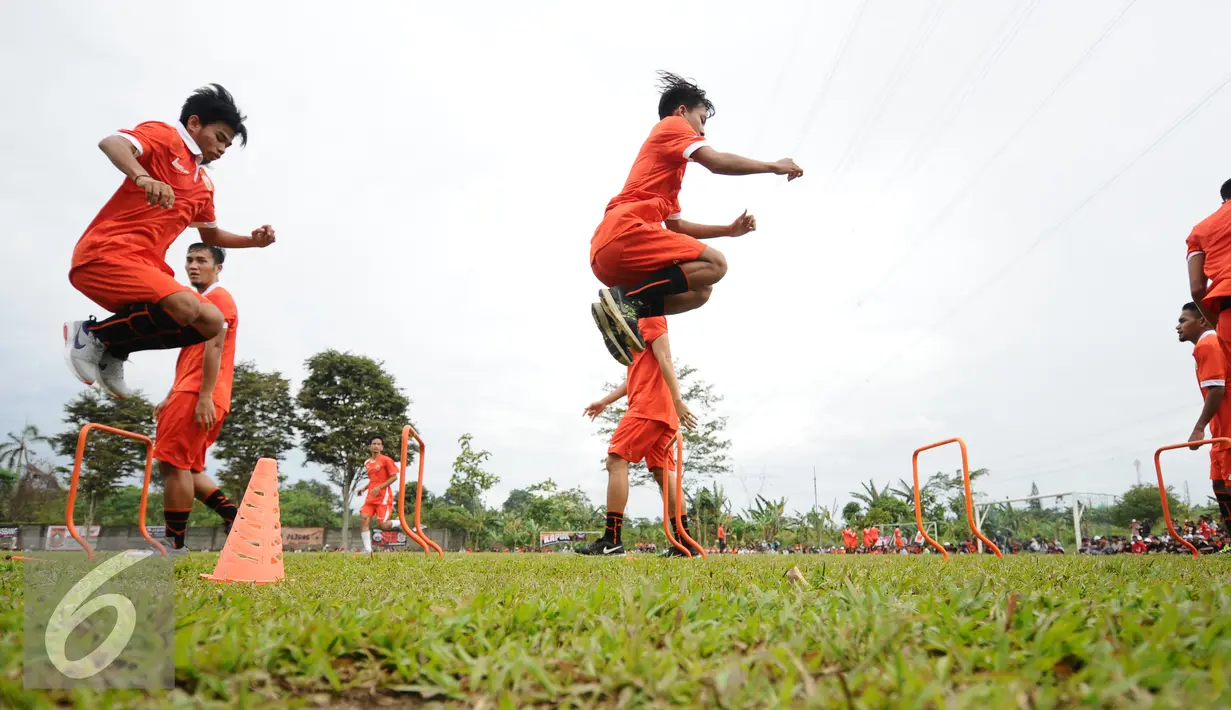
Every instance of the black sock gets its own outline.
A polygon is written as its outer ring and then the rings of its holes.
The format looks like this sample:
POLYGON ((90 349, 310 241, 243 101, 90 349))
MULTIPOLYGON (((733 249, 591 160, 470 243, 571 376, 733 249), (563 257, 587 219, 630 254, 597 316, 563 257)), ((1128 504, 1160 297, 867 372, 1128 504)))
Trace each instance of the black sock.
POLYGON ((666 296, 687 293, 690 289, 687 277, 680 265, 674 265, 651 274, 645 281, 622 290, 623 295, 637 305, 639 318, 664 316, 666 296))
POLYGON ((1213 481, 1213 488, 1218 505, 1224 529, 1229 536, 1231 536, 1231 491, 1228 491, 1225 481, 1213 481))
POLYGON ((224 521, 228 530, 235 520, 237 513, 237 508, 221 490, 217 488, 202 502, 208 507, 215 511, 224 521))
POLYGON ((622 534, 623 514, 618 512, 611 512, 609 511, 606 516, 606 525, 604 537, 609 540, 614 544, 622 544, 622 534))
POLYGON ((134 352, 149 350, 181 348, 207 341, 193 326, 182 326, 156 304, 142 303, 126 306, 114 315, 100 322, 88 324, 87 331, 105 345, 108 352, 122 359, 134 352))
POLYGON ((683 529, 685 534, 689 537, 691 537, 691 532, 690 528, 687 514, 683 514, 680 519, 681 521, 681 525, 683 529))
POLYGON ((191 509, 180 510, 164 509, 164 517, 166 529, 165 533, 165 537, 172 540, 174 548, 178 549, 184 546, 187 523, 190 515, 191 509))

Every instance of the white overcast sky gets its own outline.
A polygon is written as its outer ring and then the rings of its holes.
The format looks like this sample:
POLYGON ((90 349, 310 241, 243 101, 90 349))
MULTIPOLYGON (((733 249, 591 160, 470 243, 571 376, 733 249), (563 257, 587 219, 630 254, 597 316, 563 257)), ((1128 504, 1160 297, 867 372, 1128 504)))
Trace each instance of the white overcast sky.
MULTIPOLYGON (((1138 0, 1087 57, 1127 1, 950 0, 911 2, 846 0, 807 3, 686 2, 556 3, 211 3, 4 3, 0 8, 0 68, 6 108, 0 115, 0 209, 7 231, 0 325, 0 433, 30 422, 58 432, 63 404, 81 388, 61 360, 61 322, 102 313, 66 281, 72 247, 120 179, 95 144, 114 129, 175 116, 188 92, 210 81, 224 84, 249 116, 251 142, 215 166, 219 224, 240 233, 269 222, 279 230, 274 248, 230 254, 223 280, 241 310, 238 356, 300 380, 305 358, 328 347, 382 359, 406 391, 429 446, 428 488, 443 491, 460 434, 471 431, 502 481, 487 501, 547 477, 604 499, 603 441, 579 412, 623 373, 604 350, 587 311, 598 285, 588 266, 589 238, 656 118, 655 69, 696 77, 718 106, 707 135, 715 147, 769 160, 790 155, 808 171, 804 179, 717 177, 691 166, 680 197, 687 220, 725 224, 748 208, 759 219, 757 233, 714 244, 728 255, 730 271, 705 309, 670 319, 673 350, 725 394, 735 474, 720 481, 739 509, 758 491, 802 511, 813 504, 813 468, 822 506, 845 501, 861 480, 907 480, 915 447, 955 435, 967 439, 972 465, 993 470, 979 488, 993 498, 1073 490, 1116 493, 1135 480, 1134 459, 1148 482, 1156 446, 1185 440, 1201 409, 1189 345, 1177 343, 1172 327, 1187 296, 1183 242, 1191 226, 1218 207, 1217 187, 1231 175, 1227 134, 1231 89, 1221 91, 1136 162, 1132 162, 1227 76, 1231 3, 1138 0)), ((1167 479, 1199 501, 1208 493, 1206 453, 1169 453, 1167 479)), ((173 353, 136 355, 128 379, 157 399, 173 379, 173 353)), ((633 493, 629 515, 654 515, 658 497, 646 488, 633 493)), ((959 466, 953 449, 925 455, 924 471, 959 466)), ((293 479, 322 475, 295 453, 282 468, 293 479)), ((189 231, 167 254, 180 277, 189 231)))

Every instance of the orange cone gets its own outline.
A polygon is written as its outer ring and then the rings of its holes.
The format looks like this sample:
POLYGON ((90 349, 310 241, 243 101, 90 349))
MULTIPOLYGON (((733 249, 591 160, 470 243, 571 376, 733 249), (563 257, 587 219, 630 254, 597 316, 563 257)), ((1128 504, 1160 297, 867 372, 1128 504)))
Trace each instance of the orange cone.
POLYGON ((263 458, 258 461, 233 525, 213 574, 200 577, 217 582, 274 583, 284 578, 276 460, 263 458))

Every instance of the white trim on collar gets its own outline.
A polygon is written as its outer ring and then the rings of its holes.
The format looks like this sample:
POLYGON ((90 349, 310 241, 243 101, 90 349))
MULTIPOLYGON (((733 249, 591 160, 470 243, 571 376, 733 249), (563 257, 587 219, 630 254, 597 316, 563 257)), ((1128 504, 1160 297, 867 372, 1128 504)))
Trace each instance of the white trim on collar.
POLYGON ((203 158, 202 151, 196 142, 187 131, 186 127, 177 120, 171 123, 176 129, 184 143, 196 158, 199 165, 203 158))
POLYGON ((1199 337, 1199 341, 1203 340, 1207 337, 1212 336, 1216 336, 1216 331, 1212 330, 1207 330, 1199 337))
POLYGON ((201 296, 206 296, 214 290, 220 287, 221 285, 219 281, 216 281, 208 287, 205 291, 201 292, 201 296))

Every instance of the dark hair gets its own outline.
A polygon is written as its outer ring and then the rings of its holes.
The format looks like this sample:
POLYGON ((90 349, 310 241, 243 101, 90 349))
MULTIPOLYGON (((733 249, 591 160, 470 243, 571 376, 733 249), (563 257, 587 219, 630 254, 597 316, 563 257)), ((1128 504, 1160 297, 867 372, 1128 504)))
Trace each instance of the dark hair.
POLYGON ((385 443, 382 435, 373 435, 369 440, 369 444, 374 440, 380 440, 383 448, 384 443, 385 443))
POLYGON ((711 101, 707 99, 705 91, 699 88, 696 84, 673 73, 665 71, 658 71, 659 81, 658 85, 661 91, 659 106, 659 116, 660 120, 669 116, 681 105, 691 109, 701 106, 707 108, 707 119, 714 117, 715 109, 711 101))
POLYGON ((1203 317, 1203 315, 1197 305, 1193 302, 1187 302, 1182 308, 1183 311, 1187 311, 1195 314, 1198 318, 1203 317))
POLYGON ((1231 180, 1226 180, 1228 181, 1224 182, 1220 189, 1220 195, 1223 201, 1231 200, 1231 180))
POLYGON ((191 253, 195 251, 209 251, 216 266, 224 263, 226 254, 225 250, 219 247, 199 242, 189 246, 187 252, 191 253))
POLYGON ((219 84, 215 83, 198 89, 191 94, 182 106, 179 122, 186 125, 190 116, 196 115, 203 125, 220 122, 230 127, 240 139, 242 144, 246 146, 248 132, 244 123, 246 116, 242 115, 231 94, 219 84))

